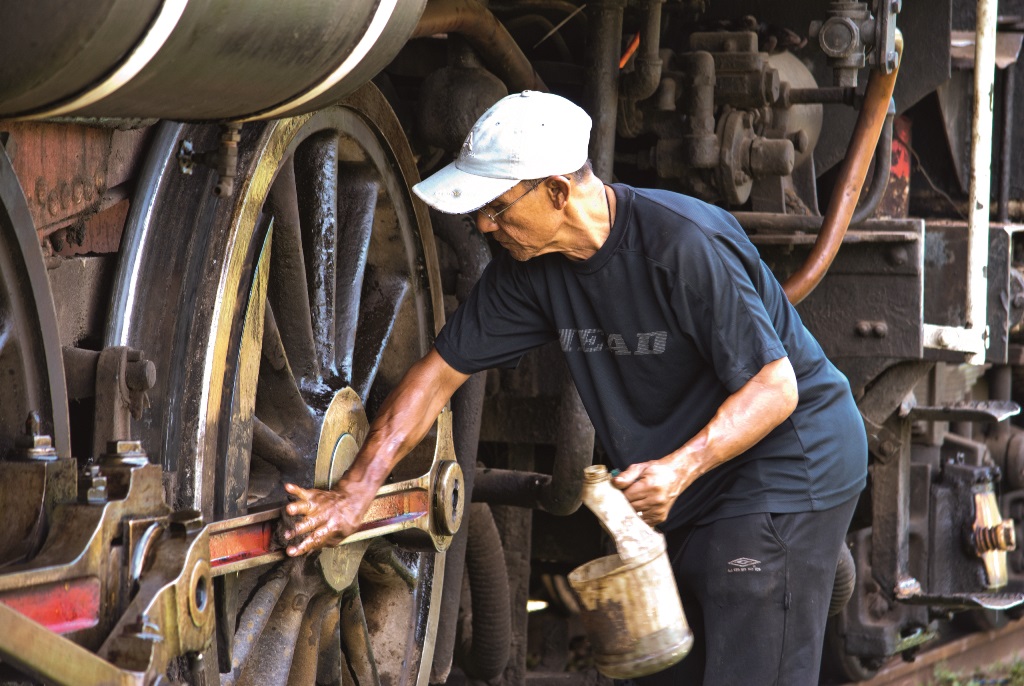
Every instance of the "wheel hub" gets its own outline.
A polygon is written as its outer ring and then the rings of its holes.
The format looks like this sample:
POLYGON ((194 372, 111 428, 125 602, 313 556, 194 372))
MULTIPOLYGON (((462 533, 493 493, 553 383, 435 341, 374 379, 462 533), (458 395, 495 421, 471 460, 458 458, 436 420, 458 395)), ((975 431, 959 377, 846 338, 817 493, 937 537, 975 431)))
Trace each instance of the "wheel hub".
MULTIPOLYGON (((314 487, 321 489, 331 489, 352 464, 368 432, 368 421, 360 398, 354 390, 347 387, 336 393, 326 411, 321 428, 314 474, 314 487)), ((325 581, 336 591, 342 591, 353 583, 364 552, 369 544, 369 539, 325 549, 319 553, 318 561, 325 581)))

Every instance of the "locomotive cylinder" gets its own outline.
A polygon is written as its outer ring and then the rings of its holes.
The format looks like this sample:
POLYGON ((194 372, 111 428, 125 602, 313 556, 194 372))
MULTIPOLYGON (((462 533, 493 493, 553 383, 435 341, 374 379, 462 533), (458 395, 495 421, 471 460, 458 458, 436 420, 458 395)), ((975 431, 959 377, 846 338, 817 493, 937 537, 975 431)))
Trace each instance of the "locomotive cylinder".
POLYGON ((289 116, 325 107, 367 81, 392 59, 414 30, 426 0, 348 0, 342 3, 321 0, 297 3, 258 0, 236 3, 225 0, 114 0, 71 4, 54 0, 27 3, 5 3, 0 10, 0 26, 19 28, 4 35, 9 60, 0 61, 0 118, 48 118, 70 116, 96 118, 163 118, 179 120, 217 120, 289 116))

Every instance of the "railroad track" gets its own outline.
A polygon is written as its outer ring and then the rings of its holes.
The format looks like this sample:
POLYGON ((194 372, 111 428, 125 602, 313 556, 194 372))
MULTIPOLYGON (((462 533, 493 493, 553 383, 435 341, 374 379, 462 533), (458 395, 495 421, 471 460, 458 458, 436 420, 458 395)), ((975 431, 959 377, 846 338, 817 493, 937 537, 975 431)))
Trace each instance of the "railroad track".
POLYGON ((1024 621, 1014 621, 999 629, 977 632, 948 642, 922 653, 912 662, 906 662, 897 658, 885 667, 871 680, 845 686, 924 686, 932 684, 936 667, 940 666, 957 673, 965 673, 976 668, 1002 663, 1008 663, 1018 659, 1024 659, 1024 621))

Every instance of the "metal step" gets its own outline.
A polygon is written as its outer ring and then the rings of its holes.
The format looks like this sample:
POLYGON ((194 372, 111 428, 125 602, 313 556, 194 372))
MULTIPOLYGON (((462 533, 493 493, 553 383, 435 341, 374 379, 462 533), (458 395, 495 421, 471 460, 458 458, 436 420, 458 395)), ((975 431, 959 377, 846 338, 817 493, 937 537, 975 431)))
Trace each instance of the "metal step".
POLYGON ((908 417, 911 421, 923 420, 928 421, 960 421, 994 423, 1000 422, 1020 413, 1021 409, 1017 403, 1011 401, 995 400, 965 401, 943 406, 916 406, 910 410, 908 417))

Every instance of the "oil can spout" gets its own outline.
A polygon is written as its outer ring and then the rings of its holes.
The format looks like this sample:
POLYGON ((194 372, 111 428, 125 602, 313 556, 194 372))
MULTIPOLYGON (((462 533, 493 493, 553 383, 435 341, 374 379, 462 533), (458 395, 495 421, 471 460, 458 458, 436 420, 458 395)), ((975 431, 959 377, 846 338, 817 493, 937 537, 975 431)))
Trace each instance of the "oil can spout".
POLYGON ((583 503, 595 514, 602 526, 614 540, 619 557, 626 563, 650 556, 652 552, 664 547, 661 535, 645 523, 631 505, 624 493, 612 484, 610 474, 604 465, 595 465, 585 468, 582 495, 583 503))

